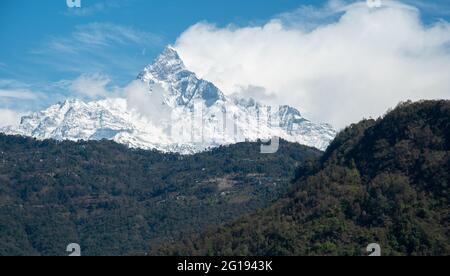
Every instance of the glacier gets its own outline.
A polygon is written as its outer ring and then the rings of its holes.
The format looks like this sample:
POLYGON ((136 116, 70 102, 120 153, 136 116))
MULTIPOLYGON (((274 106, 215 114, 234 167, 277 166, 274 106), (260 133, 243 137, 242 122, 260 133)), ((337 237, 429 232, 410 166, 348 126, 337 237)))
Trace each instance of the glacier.
POLYGON ((18 126, 10 126, 0 129, 0 132, 11 135, 31 136, 41 140, 46 139, 67 140, 76 141, 109 139, 133 148, 146 149, 153 149, 165 152, 192 154, 204 151, 215 147, 247 141, 265 140, 275 137, 324 150, 335 136, 336 132, 331 125, 312 122, 304 118, 298 110, 287 105, 274 107, 261 104, 253 99, 244 99, 226 95, 211 82, 198 78, 196 74, 188 70, 175 49, 169 46, 156 60, 139 74, 136 81, 145 88, 151 104, 136 109, 126 97, 110 98, 86 102, 78 99, 71 99, 51 106, 47 109, 24 116, 18 126), (157 95, 157 91, 162 91, 162 100, 157 95), (152 109, 156 112, 145 112, 145 108, 152 109))

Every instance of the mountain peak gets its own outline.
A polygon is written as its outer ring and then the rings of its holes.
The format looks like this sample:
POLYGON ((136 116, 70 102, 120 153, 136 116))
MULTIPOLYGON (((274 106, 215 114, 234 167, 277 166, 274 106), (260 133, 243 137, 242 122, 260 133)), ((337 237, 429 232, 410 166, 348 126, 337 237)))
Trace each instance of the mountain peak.
POLYGON ((148 66, 139 74, 138 79, 139 79, 150 84, 160 84, 168 93, 165 100, 168 105, 173 106, 181 106, 192 107, 193 100, 198 99, 203 100, 207 106, 211 106, 218 101, 226 99, 221 91, 212 83, 202 79, 199 79, 194 72, 190 71, 185 67, 184 63, 177 52, 172 46, 168 46, 156 59, 154 63, 148 66))
POLYGON ((157 57, 153 64, 147 66, 144 71, 139 74, 138 79, 145 81, 163 81, 168 79, 172 76, 187 69, 186 68, 177 51, 171 46, 167 46, 163 52, 157 57))
POLYGON ((169 45, 167 46, 166 46, 164 50, 159 56, 160 57, 165 57, 169 59, 174 59, 181 60, 177 51, 173 46, 169 45))
POLYGON ((159 66, 164 67, 167 69, 178 69, 177 71, 180 69, 186 69, 184 64, 177 51, 171 46, 167 46, 164 50, 158 57, 155 63, 154 62, 154 66, 159 66))

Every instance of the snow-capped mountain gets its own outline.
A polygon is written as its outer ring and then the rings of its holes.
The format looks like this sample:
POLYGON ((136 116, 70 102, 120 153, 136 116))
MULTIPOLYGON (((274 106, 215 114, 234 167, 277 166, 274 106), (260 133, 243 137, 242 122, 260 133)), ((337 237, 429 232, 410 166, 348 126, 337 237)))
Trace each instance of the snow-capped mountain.
POLYGON ((203 151, 208 148, 245 141, 255 141, 259 139, 268 139, 275 136, 292 142, 296 142, 324 150, 337 133, 329 124, 316 124, 302 117, 298 110, 290 106, 271 107, 263 105, 252 99, 240 99, 226 96, 212 83, 198 78, 195 73, 188 70, 175 50, 169 46, 156 60, 153 64, 148 66, 138 75, 136 89, 144 88, 145 97, 133 97, 115 98, 89 102, 73 99, 52 106, 45 110, 23 117, 19 126, 0 129, 1 133, 31 136, 39 139, 76 140, 91 140, 110 139, 134 148, 155 149, 165 152, 176 152, 187 154, 203 151))
POLYGON ((144 71, 139 74, 138 79, 142 80, 150 85, 155 84, 161 85, 165 90, 169 92, 166 99, 167 100, 167 104, 173 107, 178 106, 183 106, 192 107, 193 102, 197 99, 205 101, 206 106, 210 107, 220 101, 225 101, 225 98, 222 92, 212 83, 198 78, 194 73, 187 70, 177 52, 172 47, 167 47, 152 65, 147 66, 144 71))

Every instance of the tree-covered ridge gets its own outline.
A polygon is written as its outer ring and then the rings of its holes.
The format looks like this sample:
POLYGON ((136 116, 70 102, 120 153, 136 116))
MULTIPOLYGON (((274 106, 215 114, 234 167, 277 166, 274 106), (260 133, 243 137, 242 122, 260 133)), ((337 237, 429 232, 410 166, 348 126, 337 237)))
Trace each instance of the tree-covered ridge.
POLYGON ((297 172, 297 181, 289 196, 276 202, 269 208, 215 230, 211 230, 201 235, 185 236, 182 241, 155 248, 151 254, 170 255, 367 255, 366 245, 376 242, 382 246, 382 255, 450 255, 450 249, 450 107, 450 101, 424 101, 416 103, 404 103, 378 120, 366 120, 345 129, 337 136, 319 162, 304 162, 297 172))
POLYGON ((73 241, 81 245, 83 255, 125 255, 145 253, 152 246, 178 235, 180 231, 197 232, 209 226, 217 226, 266 206, 286 192, 292 180, 296 166, 311 158, 316 159, 323 153, 314 149, 282 141, 278 154, 260 154, 259 143, 242 143, 191 156, 164 154, 154 151, 133 150, 109 141, 71 142, 43 141, 0 134, 0 255, 65 255, 66 246, 73 241))

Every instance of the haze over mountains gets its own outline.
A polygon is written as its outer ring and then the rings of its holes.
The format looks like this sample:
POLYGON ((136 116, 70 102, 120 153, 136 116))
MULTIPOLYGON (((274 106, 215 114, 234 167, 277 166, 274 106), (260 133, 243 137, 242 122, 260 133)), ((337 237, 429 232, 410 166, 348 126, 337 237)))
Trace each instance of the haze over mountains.
POLYGON ((188 70, 176 51, 168 46, 154 63, 146 67, 126 90, 126 98, 111 98, 89 102, 73 99, 52 106, 45 110, 23 117, 19 126, 0 129, 0 132, 28 136, 43 139, 72 140, 72 141, 109 139, 133 148, 156 149, 165 152, 177 152, 185 154, 200 152, 212 147, 247 141, 256 141, 260 139, 269 139, 276 136, 291 142, 294 142, 324 150, 337 133, 329 124, 316 124, 304 118, 298 110, 287 105, 275 107, 266 106, 252 99, 243 99, 227 96, 211 82, 197 78, 196 74, 188 70))

